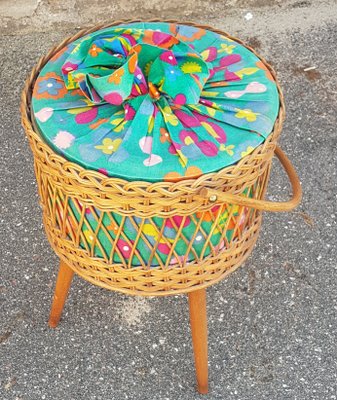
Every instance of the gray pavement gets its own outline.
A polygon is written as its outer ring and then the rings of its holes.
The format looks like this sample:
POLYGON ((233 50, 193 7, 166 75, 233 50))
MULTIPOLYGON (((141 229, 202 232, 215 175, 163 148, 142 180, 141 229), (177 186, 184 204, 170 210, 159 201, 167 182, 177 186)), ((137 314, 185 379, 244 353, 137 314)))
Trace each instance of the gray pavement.
MULTIPOLYGON (((254 252, 245 265, 227 279, 208 289, 210 390, 207 399, 254 400, 337 400, 337 295, 336 291, 337 187, 336 167, 337 153, 336 109, 337 87, 336 49, 337 35, 337 1, 280 1, 254 0, 163 2, 90 1, 9 1, 0 0, 0 171, 0 400, 39 400, 202 399, 196 394, 186 296, 153 299, 134 298, 100 289, 75 277, 61 323, 55 331, 48 328, 47 321, 58 262, 44 235, 33 170, 32 156, 20 124, 19 99, 25 77, 39 57, 64 37, 73 33, 77 27, 119 16, 174 17, 207 23, 228 31, 254 45, 276 68, 285 93, 287 117, 280 143, 293 161, 301 178, 304 194, 303 202, 296 212, 285 214, 265 214, 262 233, 254 252), (252 20, 244 19, 248 12, 252 13, 252 20), (305 67, 317 67, 305 73, 305 67)), ((269 191, 271 200, 288 197, 287 181, 275 161, 269 191)))

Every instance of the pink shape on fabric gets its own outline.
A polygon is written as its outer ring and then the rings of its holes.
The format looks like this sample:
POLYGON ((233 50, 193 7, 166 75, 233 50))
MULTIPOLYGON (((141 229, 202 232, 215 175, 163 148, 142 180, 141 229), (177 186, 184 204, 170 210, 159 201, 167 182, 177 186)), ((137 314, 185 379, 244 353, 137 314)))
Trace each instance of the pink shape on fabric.
POLYGON ((207 124, 208 125, 213 129, 216 135, 215 138, 219 143, 226 143, 227 139, 227 136, 224 130, 217 124, 213 122, 209 121, 207 121, 205 125, 207 124))
POLYGON ((106 169, 104 168, 99 168, 98 171, 99 172, 107 176, 108 176, 108 173, 106 169))
POLYGON ((174 103, 179 105, 183 105, 186 104, 186 96, 183 94, 178 94, 174 99, 174 103))
POLYGON ((167 253, 168 255, 170 251, 170 247, 167 244, 163 243, 159 243, 158 246, 158 250, 162 253, 167 255, 167 253))
POLYGON ((245 94, 246 93, 262 93, 266 91, 268 89, 265 85, 258 82, 252 82, 247 85, 245 89, 241 90, 225 92, 224 95, 229 98, 233 98, 234 99, 239 98, 245 94))
POLYGON ((123 99, 121 95, 120 94, 116 92, 112 92, 104 96, 104 100, 111 104, 116 105, 121 105, 123 103, 123 99))
POLYGON ((211 156, 216 156, 218 153, 218 148, 213 142, 209 141, 199 141, 199 139, 196 133, 184 130, 182 130, 179 135, 180 140, 184 143, 181 147, 185 147, 186 140, 187 138, 191 139, 196 146, 201 150, 204 155, 211 156))
POLYGON ((43 108, 39 111, 34 114, 37 119, 41 122, 46 122, 53 114, 53 109, 49 107, 44 107, 46 108, 43 108))
MULTIPOLYGON (((181 227, 183 220, 184 217, 182 216, 175 216, 171 218, 166 220, 165 225, 165 227, 170 228, 175 228, 175 225, 178 229, 181 227), (172 222, 173 219, 174 225, 172 222)), ((183 225, 184 228, 189 225, 191 220, 189 219, 191 218, 187 217, 186 218, 183 225)))
POLYGON ((95 107, 92 108, 86 111, 80 113, 76 115, 75 119, 78 124, 86 124, 91 122, 96 118, 98 113, 98 109, 95 107))
POLYGON ((208 52, 208 55, 205 61, 209 62, 214 61, 217 57, 217 48, 212 46, 212 47, 207 48, 203 53, 208 52))
POLYGON ((174 109, 174 113, 184 126, 185 127, 196 127, 201 125, 200 122, 201 121, 197 118, 197 114, 196 114, 192 112, 193 115, 191 115, 179 109, 175 110, 174 109))
POLYGON ((143 136, 139 141, 139 145, 143 153, 151 155, 148 158, 143 161, 143 164, 148 167, 150 167, 158 164, 162 162, 163 160, 161 156, 155 154, 151 154, 152 150, 153 137, 149 136, 143 136))
POLYGON ((221 67, 225 67, 236 63, 241 61, 242 58, 241 55, 237 54, 232 54, 227 56, 226 56, 221 59, 220 62, 221 67))
POLYGON ((125 112, 124 120, 129 121, 133 119, 136 113, 135 109, 131 106, 129 104, 125 104, 124 108, 125 112))
POLYGON ((72 134, 66 131, 59 131, 55 137, 54 136, 53 143, 60 149, 66 149, 70 147, 72 143, 75 138, 72 134))
POLYGON ((240 77, 239 77, 234 73, 230 71, 226 70, 225 73, 225 80, 228 81, 232 81, 241 80, 240 77))
MULTIPOLYGON (((118 239, 117 244, 118 249, 119 249, 123 256, 123 257, 127 259, 130 258, 131 252, 131 248, 129 244, 125 241, 122 239, 118 239)), ((130 241, 133 246, 134 242, 132 241, 130 241)))
POLYGON ((144 154, 150 154, 152 150, 152 146, 153 138, 150 136, 143 136, 139 141, 139 145, 144 154))
POLYGON ((160 55, 160 59, 165 62, 171 65, 177 65, 177 61, 172 51, 166 51, 160 55))
POLYGON ((153 34, 152 39, 155 45, 165 44, 166 43, 170 41, 172 37, 170 34, 158 31, 155 31, 153 34))
POLYGON ((132 46, 135 46, 137 43, 136 39, 131 35, 126 33, 122 33, 120 36, 125 38, 129 41, 132 46))
POLYGON ((71 72, 78 69, 78 65, 70 62, 66 62, 62 67, 62 70, 63 74, 67 75, 71 72))
POLYGON ((160 156, 155 154, 151 154, 150 157, 144 160, 143 163, 146 166, 153 166, 158 164, 162 162, 164 160, 160 156))
POLYGON ((207 99, 201 99, 200 102, 201 103, 206 106, 208 107, 212 107, 213 102, 207 99))

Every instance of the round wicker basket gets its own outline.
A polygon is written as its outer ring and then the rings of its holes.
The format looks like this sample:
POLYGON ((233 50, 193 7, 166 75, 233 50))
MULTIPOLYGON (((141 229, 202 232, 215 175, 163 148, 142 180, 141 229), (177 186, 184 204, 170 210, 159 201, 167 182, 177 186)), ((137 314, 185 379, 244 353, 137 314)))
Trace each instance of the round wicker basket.
MULTIPOLYGON (((50 243, 57 255, 81 277, 99 286, 133 295, 167 295, 193 291, 204 288, 220 280, 241 265, 251 252, 258 237, 261 221, 261 211, 288 211, 299 203, 301 196, 300 183, 289 161, 277 145, 285 113, 282 93, 278 84, 280 103, 279 114, 272 133, 265 142, 236 164, 217 172, 204 175, 196 179, 188 179, 177 182, 165 182, 153 183, 142 181, 131 182, 106 176, 96 171, 87 170, 55 153, 41 138, 34 127, 31 111, 31 97, 35 81, 42 67, 59 51, 69 43, 84 35, 102 28, 136 20, 126 20, 98 26, 80 31, 51 50, 34 68, 24 87, 21 106, 22 120, 34 157, 34 163, 45 229, 50 243), (205 238, 205 248, 210 245, 211 253, 207 254, 203 251, 191 261, 183 257, 177 257, 174 248, 178 240, 184 240, 188 247, 188 254, 192 249, 192 240, 186 238, 179 226, 168 259, 176 263, 165 262, 153 267, 151 261, 157 249, 158 243, 153 244, 150 259, 135 267, 121 257, 121 263, 113 263, 113 254, 96 257, 91 249, 81 246, 82 226, 85 221, 84 211, 78 221, 73 218, 69 201, 81 203, 85 209, 99 210, 101 214, 112 212, 120 215, 122 219, 116 238, 123 238, 123 222, 129 216, 138 216, 142 222, 137 226, 138 238, 143 237, 142 228, 145 219, 155 227, 154 217, 169 219, 175 216, 190 217, 199 229, 202 217, 218 204, 219 211, 213 215, 212 229, 205 238), (274 152, 278 156, 286 171, 293 186, 293 197, 289 202, 274 203, 263 200, 267 186, 274 152), (215 246, 209 241, 214 230, 220 231, 222 246, 215 246), (226 208, 228 212, 227 223, 219 224, 221 214, 226 208), (226 235, 229 223, 234 232, 230 240, 226 235), (233 214, 233 205, 239 206, 239 217, 233 214)), ((106 229, 97 216, 97 229, 92 232, 94 242, 100 247, 98 231, 106 229)), ((214 31, 242 43, 224 32, 209 27, 183 22, 187 24, 214 31)), ((277 82, 274 70, 263 58, 259 57, 269 71, 277 82)), ((136 253, 137 239, 132 246, 131 252, 136 253)), ((113 244, 111 253, 118 252, 117 246, 113 244)), ((255 52, 252 48, 246 46, 250 51, 255 52)), ((164 233, 158 230, 159 237, 164 233)))

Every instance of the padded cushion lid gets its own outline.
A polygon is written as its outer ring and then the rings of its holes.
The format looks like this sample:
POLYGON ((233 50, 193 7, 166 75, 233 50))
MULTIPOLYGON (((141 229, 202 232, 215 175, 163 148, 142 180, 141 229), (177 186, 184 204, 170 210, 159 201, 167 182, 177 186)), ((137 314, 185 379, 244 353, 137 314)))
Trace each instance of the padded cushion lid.
POLYGON ((262 143, 271 132, 278 113, 279 103, 278 91, 272 76, 258 57, 242 45, 214 32, 194 27, 169 23, 135 23, 110 27, 87 35, 73 42, 49 60, 40 73, 34 87, 32 103, 36 126, 44 139, 55 150, 66 158, 87 168, 101 171, 107 175, 126 179, 151 181, 178 180, 184 177, 196 177, 202 174, 217 171, 236 162, 262 143))

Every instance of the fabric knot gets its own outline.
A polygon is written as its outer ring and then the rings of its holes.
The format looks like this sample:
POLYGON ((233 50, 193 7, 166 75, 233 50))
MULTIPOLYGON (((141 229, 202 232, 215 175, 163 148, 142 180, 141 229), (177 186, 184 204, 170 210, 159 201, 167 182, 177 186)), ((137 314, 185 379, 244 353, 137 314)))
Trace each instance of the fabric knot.
POLYGON ((190 104, 198 104, 201 92, 210 74, 208 63, 202 59, 201 55, 187 44, 180 41, 175 37, 167 33, 144 30, 138 30, 127 33, 123 32, 118 36, 94 36, 79 43, 71 52, 62 67, 63 76, 67 89, 80 89, 90 102, 96 104, 107 102, 114 105, 120 105, 129 99, 147 94, 154 100, 158 100, 163 95, 170 103, 179 105, 190 104), (156 34, 156 41, 152 38, 156 34), (134 41, 138 36, 138 43, 134 41))

